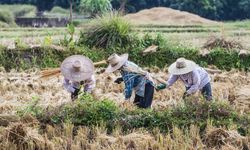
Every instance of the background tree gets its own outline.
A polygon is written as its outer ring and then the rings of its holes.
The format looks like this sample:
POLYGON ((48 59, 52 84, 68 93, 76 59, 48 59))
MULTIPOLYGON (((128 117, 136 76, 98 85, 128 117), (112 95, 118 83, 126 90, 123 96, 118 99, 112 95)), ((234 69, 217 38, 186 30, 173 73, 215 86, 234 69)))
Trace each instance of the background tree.
POLYGON ((81 0, 80 7, 81 8, 83 12, 89 13, 91 17, 102 14, 103 13, 111 10, 112 9, 111 0, 81 0))
MULTIPOLYGON (((143 9, 146 9, 154 7, 168 7, 180 10, 182 10, 197 14, 203 17, 211 19, 220 20, 240 20, 250 18, 250 0, 74 0, 74 10, 77 11, 83 10, 88 13, 92 15, 99 14, 108 10, 112 8, 110 3, 112 3, 113 8, 122 12, 130 13, 139 11, 143 9)), ((65 8, 70 8, 70 0, 0 0, 0 4, 27 4, 36 5, 39 11, 49 10, 55 6, 59 6, 65 8)))

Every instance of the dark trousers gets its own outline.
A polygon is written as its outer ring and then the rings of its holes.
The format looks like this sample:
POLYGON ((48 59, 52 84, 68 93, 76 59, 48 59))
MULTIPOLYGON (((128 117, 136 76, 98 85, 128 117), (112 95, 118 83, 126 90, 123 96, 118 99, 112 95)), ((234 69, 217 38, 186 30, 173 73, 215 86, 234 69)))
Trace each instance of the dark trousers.
MULTIPOLYGON (((212 99, 212 93, 211 86, 210 82, 206 84, 201 90, 201 92, 204 97, 207 101, 211 101, 212 99)), ((189 90, 190 87, 186 87, 186 90, 189 90)))
POLYGON ((145 90, 144 97, 138 96, 140 95, 135 95, 134 104, 138 106, 140 108, 147 108, 151 107, 154 93, 154 87, 149 83, 148 82, 145 86, 145 90))

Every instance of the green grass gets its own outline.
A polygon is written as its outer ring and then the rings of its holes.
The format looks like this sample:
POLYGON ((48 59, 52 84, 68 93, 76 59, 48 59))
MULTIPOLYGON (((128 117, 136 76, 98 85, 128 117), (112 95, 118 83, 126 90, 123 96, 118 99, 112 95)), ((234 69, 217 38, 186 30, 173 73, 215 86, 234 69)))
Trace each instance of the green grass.
POLYGON ((36 7, 32 5, 21 5, 18 4, 14 5, 0 5, 0 10, 6 10, 11 12, 14 16, 15 17, 34 17, 36 15, 36 11, 37 11, 36 7))
POLYGON ((212 102, 208 103, 200 100, 189 99, 185 102, 171 109, 160 110, 142 109, 121 109, 112 101, 106 99, 104 100, 99 100, 95 99, 90 95, 85 94, 76 101, 74 103, 68 104, 54 108, 49 107, 45 109, 33 102, 24 109, 19 111, 18 114, 22 116, 30 114, 36 117, 41 123, 58 124, 65 122, 70 122, 76 125, 82 125, 91 127, 105 124, 108 131, 112 131, 115 127, 119 126, 124 131, 129 131, 141 128, 144 128, 150 131, 155 128, 157 128, 162 132, 166 133, 172 130, 174 125, 183 129, 188 129, 192 125, 196 125, 204 131, 210 119, 211 125, 219 127, 230 127, 233 125, 237 127, 241 134, 245 135, 249 135, 250 119, 248 115, 240 116, 228 103, 216 102, 212 102))
POLYGON ((45 13, 44 13, 46 17, 69 17, 70 11, 67 9, 62 8, 57 6, 53 7, 50 11, 45 11, 45 13))
POLYGON ((245 29, 249 29, 250 31, 250 20, 244 20, 242 21, 228 22, 225 23, 225 27, 227 28, 242 29, 242 28, 245 29))

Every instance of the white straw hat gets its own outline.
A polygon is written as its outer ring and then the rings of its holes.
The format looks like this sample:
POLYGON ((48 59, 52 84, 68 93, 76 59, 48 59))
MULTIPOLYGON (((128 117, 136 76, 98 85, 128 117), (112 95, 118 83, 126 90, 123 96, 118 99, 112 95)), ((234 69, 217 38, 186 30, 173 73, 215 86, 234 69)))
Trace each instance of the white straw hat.
POLYGON ((188 73, 194 70, 197 66, 197 64, 195 62, 188 60, 184 58, 180 58, 176 60, 176 62, 171 65, 170 66, 168 69, 169 73, 175 75, 180 75, 188 73))
POLYGON ((83 81, 91 77, 94 73, 94 66, 92 61, 88 58, 84 56, 80 55, 73 55, 65 59, 62 63, 60 68, 62 73, 64 77, 74 82, 78 82, 83 81))
POLYGON ((126 62, 128 59, 128 54, 126 54, 120 55, 120 56, 115 53, 113 54, 109 57, 107 61, 109 64, 110 65, 106 68, 105 72, 108 73, 110 73, 115 71, 122 67, 126 62))

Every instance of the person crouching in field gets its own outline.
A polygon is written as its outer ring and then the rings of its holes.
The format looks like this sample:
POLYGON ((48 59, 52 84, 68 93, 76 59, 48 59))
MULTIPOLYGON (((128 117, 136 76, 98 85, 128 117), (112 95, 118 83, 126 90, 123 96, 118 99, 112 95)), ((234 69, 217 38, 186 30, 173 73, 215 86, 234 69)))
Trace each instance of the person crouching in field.
POLYGON ((65 59, 62 63, 60 68, 62 73, 64 77, 64 84, 63 82, 64 87, 67 91, 71 93, 71 97, 72 101, 73 101, 78 98, 78 95, 81 90, 82 85, 84 88, 84 92, 91 93, 92 89, 94 88, 96 83, 94 75, 94 66, 92 61, 88 58, 84 56, 80 55, 74 55, 65 59))
POLYGON ((117 78, 115 82, 119 84, 124 80, 125 86, 124 92, 125 96, 125 103, 131 98, 133 89, 135 91, 135 95, 134 104, 140 108, 150 108, 152 103, 154 92, 154 88, 152 79, 149 74, 148 72, 144 71, 134 63, 130 61, 128 61, 128 54, 124 54, 120 56, 116 54, 112 54, 108 59, 107 61, 109 65, 106 69, 105 72, 107 73, 111 73, 117 71, 115 70, 119 70, 122 76, 121 78, 117 78))
POLYGON ((176 62, 171 65, 168 70, 171 75, 168 81, 167 80, 167 84, 161 84, 156 88, 159 90, 163 89, 168 88, 171 86, 179 79, 184 82, 186 88, 186 92, 184 93, 183 98, 195 93, 199 90, 200 90, 202 94, 207 101, 211 101, 212 99, 212 94, 210 80, 211 80, 207 72, 202 68, 192 61, 188 60, 184 58, 178 58, 176 62))

